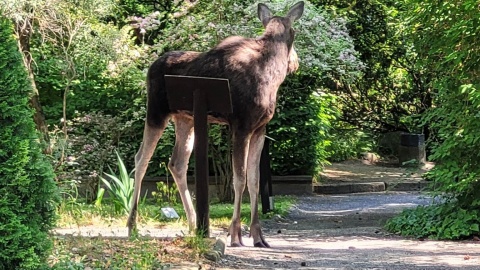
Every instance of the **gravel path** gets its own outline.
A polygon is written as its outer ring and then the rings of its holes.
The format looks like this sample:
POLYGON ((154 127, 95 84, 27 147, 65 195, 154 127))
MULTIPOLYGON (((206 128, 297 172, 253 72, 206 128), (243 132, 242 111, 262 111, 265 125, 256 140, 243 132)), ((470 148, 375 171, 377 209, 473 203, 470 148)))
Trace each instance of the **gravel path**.
POLYGON ((407 239, 388 234, 381 228, 386 220, 405 208, 431 203, 431 199, 423 197, 419 194, 405 193, 371 193, 328 196, 299 197, 297 205, 286 219, 277 218, 264 224, 266 237, 273 248, 267 249, 252 248, 251 238, 246 238, 245 244, 250 247, 238 248, 227 247, 225 258, 215 265, 215 269, 399 269, 480 269, 480 242, 468 241, 455 242, 407 239))

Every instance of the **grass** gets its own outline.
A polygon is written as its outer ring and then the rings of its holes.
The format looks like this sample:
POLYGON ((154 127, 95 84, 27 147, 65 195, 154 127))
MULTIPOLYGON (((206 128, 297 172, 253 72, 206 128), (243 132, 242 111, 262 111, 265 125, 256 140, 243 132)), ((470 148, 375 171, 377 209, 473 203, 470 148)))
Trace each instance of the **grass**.
MULTIPOLYGON (((170 264, 183 264, 187 262, 196 263, 204 261, 202 255, 212 244, 210 240, 192 236, 177 237, 169 240, 149 237, 140 237, 129 239, 123 238, 64 236, 54 236, 54 248, 48 262, 53 269, 170 269, 170 264)), ((58 210, 59 219, 57 227, 81 227, 85 226, 106 227, 125 227, 127 217, 123 212, 115 212, 114 204, 105 199, 100 207, 76 200, 63 201, 58 210)), ((181 217, 180 220, 168 220, 160 214, 160 207, 152 201, 147 200, 139 206, 139 216, 138 221, 141 226, 155 227, 174 226, 187 227, 185 215, 182 205, 178 204, 172 206, 181 217)), ((233 210, 233 203, 211 203, 210 208, 210 223, 212 227, 227 229, 229 225, 233 210)), ((290 196, 276 196, 275 201, 275 210, 265 215, 261 215, 261 219, 268 219, 275 215, 284 216, 295 202, 295 198, 290 196)), ((243 203, 241 209, 242 223, 250 224, 250 203, 243 203)), ((197 263, 192 265, 198 267, 197 263)))
MULTIPOLYGON (((87 226, 125 226, 127 216, 121 211, 116 210, 114 204, 105 198, 101 206, 95 206, 97 205, 87 203, 81 200, 66 200, 62 201, 57 213, 59 217, 57 224, 58 227, 87 226)), ((139 223, 142 224, 158 223, 162 218, 160 212, 160 208, 153 203, 153 201, 148 201, 139 205, 140 216, 138 218, 139 223)))
POLYGON ((169 241, 159 239, 147 238, 130 239, 110 238, 95 237, 91 238, 85 237, 55 237, 54 242, 55 248, 53 253, 50 257, 50 263, 53 269, 141 269, 169 269, 169 265, 173 263, 179 263, 185 261, 198 261, 198 254, 186 244, 184 240, 180 239, 169 241))

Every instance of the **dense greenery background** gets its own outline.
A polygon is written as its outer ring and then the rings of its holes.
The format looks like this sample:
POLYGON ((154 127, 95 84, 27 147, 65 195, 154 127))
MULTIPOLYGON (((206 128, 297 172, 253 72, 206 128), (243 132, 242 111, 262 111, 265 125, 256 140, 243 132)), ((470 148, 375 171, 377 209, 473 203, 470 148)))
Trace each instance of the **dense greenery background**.
MULTIPOLYGON (((393 231, 445 238, 458 238, 478 233, 480 201, 478 150, 479 64, 479 6, 476 0, 449 1, 389 0, 307 0, 304 17, 296 24, 296 48, 300 58, 300 70, 287 78, 280 90, 277 113, 268 128, 268 134, 273 140, 271 150, 273 174, 306 174, 317 176, 323 165, 330 161, 339 161, 357 157, 365 151, 380 152, 380 139, 390 132, 398 131, 424 133, 428 140, 429 159, 438 163, 429 176, 444 204, 410 211, 388 225, 393 231)), ((16 31, 25 59, 32 58, 31 64, 26 63, 37 89, 48 127, 47 139, 51 147, 49 153, 60 185, 67 194, 81 186, 89 200, 95 199, 100 175, 117 160, 113 150, 118 151, 129 168, 133 168, 133 156, 141 141, 145 111, 145 75, 150 63, 167 50, 207 50, 229 35, 259 36, 263 30, 256 16, 256 2, 225 0, 206 1, 114 0, 4 0, 3 11, 17 26, 16 31)), ((221 176, 227 189, 230 172, 228 129, 214 125, 211 129, 211 172, 221 176)), ((148 174, 154 176, 165 174, 165 167, 173 147, 173 127, 169 126, 158 147, 148 174)), ((274 0, 268 5, 280 13, 296 1, 292 0, 274 0)))

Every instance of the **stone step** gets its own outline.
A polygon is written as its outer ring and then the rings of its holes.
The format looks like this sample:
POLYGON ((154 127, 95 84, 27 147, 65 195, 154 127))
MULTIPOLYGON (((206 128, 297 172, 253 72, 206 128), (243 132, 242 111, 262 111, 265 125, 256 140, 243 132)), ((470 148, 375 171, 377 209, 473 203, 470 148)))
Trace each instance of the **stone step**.
POLYGON ((426 181, 407 181, 405 182, 368 182, 334 183, 314 183, 312 187, 313 193, 318 194, 340 194, 355 193, 372 192, 395 191, 421 191, 427 188, 429 183, 426 181))

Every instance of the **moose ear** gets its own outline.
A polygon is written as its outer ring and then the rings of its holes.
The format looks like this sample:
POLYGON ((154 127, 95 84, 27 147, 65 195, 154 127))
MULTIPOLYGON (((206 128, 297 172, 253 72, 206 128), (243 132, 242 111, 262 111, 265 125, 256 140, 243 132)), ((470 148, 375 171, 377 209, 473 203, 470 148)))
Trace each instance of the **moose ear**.
POLYGON ((297 20, 302 16, 304 9, 304 3, 305 2, 301 1, 292 6, 287 15, 287 17, 291 19, 293 21, 297 20))
POLYGON ((269 8, 264 4, 260 3, 258 5, 258 16, 263 25, 266 26, 273 15, 269 8))

